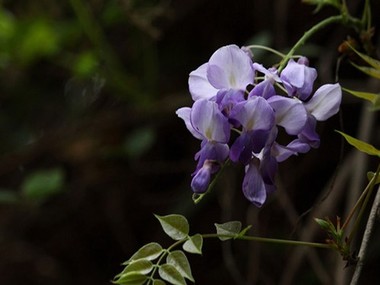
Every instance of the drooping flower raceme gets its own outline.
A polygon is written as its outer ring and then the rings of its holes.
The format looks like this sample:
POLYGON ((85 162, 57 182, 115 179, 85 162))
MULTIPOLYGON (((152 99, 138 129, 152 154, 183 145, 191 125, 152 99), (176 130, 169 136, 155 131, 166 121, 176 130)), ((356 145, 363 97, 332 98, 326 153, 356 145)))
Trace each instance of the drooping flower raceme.
POLYGON ((218 172, 228 158, 233 162, 243 164, 245 171, 242 187, 245 197, 256 206, 260 207, 265 203, 267 196, 275 190, 275 176, 278 164, 293 155, 307 152, 312 148, 317 148, 321 142, 315 128, 317 122, 326 120, 338 112, 341 101, 341 89, 339 84, 327 84, 320 87, 313 93, 313 86, 317 76, 317 71, 309 65, 307 58, 302 57, 295 61, 291 58, 280 74, 275 68, 266 68, 259 63, 252 61, 251 54, 247 48, 229 45, 220 48, 210 57, 209 61, 190 73, 189 78, 189 89, 194 103, 192 107, 184 107, 177 110, 177 115, 184 120, 186 126, 193 136, 201 141, 201 146, 195 157, 197 164, 191 184, 192 190, 198 194, 206 192, 213 175, 218 172), (275 140, 281 128, 292 138, 285 147, 275 140), (234 131, 237 135, 231 136, 234 131))

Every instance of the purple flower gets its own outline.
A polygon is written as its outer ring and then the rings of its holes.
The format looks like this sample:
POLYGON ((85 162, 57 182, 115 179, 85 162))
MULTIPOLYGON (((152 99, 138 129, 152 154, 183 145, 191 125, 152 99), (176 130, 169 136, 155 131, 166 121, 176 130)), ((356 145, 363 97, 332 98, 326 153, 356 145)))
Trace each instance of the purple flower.
POLYGON ((235 162, 239 161, 246 165, 251 158, 253 153, 259 153, 265 145, 270 131, 274 125, 275 118, 273 110, 266 100, 262 97, 254 96, 248 100, 237 104, 231 114, 231 118, 237 121, 242 127, 242 131, 239 137, 235 141, 231 147, 230 154, 230 159, 235 162))
POLYGON ((193 136, 201 140, 201 149, 195 156, 195 158, 198 162, 194 175, 192 183, 193 192, 200 193, 206 191, 209 183, 211 174, 217 172, 221 164, 228 156, 229 150, 228 143, 230 136, 230 126, 226 117, 221 112, 215 102, 204 99, 195 101, 192 108, 183 107, 177 110, 177 115, 184 120, 187 127, 193 136))
POLYGON ((302 104, 306 111, 307 117, 305 124, 301 131, 297 134, 297 138, 291 142, 285 147, 276 143, 273 148, 277 161, 280 162, 285 160, 290 156, 308 152, 312 146, 312 148, 318 148, 320 144, 320 139, 318 134, 316 131, 316 127, 317 121, 322 121, 326 120, 337 113, 339 110, 342 94, 340 84, 327 84, 320 87, 309 101, 302 104))
POLYGON ((303 129, 307 119, 307 113, 304 106, 303 106, 302 102, 295 98, 289 98, 281 96, 276 95, 269 98, 268 102, 275 112, 276 124, 285 128, 286 132, 291 135, 297 135, 303 129))
POLYGON ((278 163, 275 158, 272 154, 271 150, 275 139, 277 135, 277 129, 273 128, 269 135, 265 146, 260 153, 252 155, 252 158, 245 168, 245 174, 242 187, 245 197, 257 207, 261 207, 264 203, 266 201, 267 195, 275 191, 276 188, 274 179, 277 171, 278 163))
POLYGON ((176 113, 184 121, 187 128, 193 136, 201 141, 200 150, 194 155, 197 165, 192 175, 191 187, 194 193, 205 193, 209 187, 212 176, 219 171, 222 163, 229 157, 232 162, 244 164, 245 172, 242 187, 245 197, 256 206, 260 207, 265 203, 267 196, 275 190, 275 176, 279 163, 294 155, 307 152, 312 148, 319 147, 320 139, 316 129, 317 122, 326 120, 338 112, 341 101, 341 89, 339 84, 327 84, 322 86, 311 96, 317 73, 315 69, 308 66, 308 58, 302 57, 296 62, 291 58, 281 74, 274 68, 267 69, 258 63, 252 62, 250 50, 232 44, 219 49, 210 57, 209 61, 190 73, 188 82, 191 95, 194 102, 191 108, 186 107, 178 109, 176 113), (288 135, 292 136, 290 143, 284 146, 275 141, 280 128, 283 128, 288 135), (235 140, 230 141, 231 129, 236 133, 235 140), (283 90, 285 94, 281 97, 277 90, 283 90), (256 73, 263 74, 256 77, 256 73))
POLYGON ((339 110, 341 102, 342 95, 341 86, 337 83, 335 84, 326 84, 317 89, 315 93, 311 99, 306 103, 304 105, 309 114, 316 118, 316 120, 320 121, 324 121, 336 114, 339 110))
POLYGON ((280 77, 290 97, 291 96, 295 96, 302 100, 306 100, 310 96, 313 89, 313 84, 317 76, 317 72, 315 69, 308 66, 308 61, 305 57, 301 57, 296 63, 293 59, 290 59, 287 65, 281 73, 280 77))
POLYGON ((219 49, 213 54, 209 60, 209 62, 202 65, 197 69, 191 72, 189 78, 189 89, 194 101, 202 98, 207 99, 213 98, 217 94, 219 90, 226 90, 245 91, 247 86, 248 85, 253 83, 254 77, 254 71, 251 59, 245 52, 235 45, 228 45, 219 49))

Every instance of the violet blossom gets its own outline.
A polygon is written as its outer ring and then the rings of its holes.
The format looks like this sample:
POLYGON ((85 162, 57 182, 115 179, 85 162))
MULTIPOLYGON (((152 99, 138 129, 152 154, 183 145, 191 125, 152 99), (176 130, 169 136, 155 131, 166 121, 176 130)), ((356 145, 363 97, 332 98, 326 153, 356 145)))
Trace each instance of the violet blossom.
POLYGON ((275 190, 275 177, 279 163, 294 155, 307 152, 312 148, 319 148, 320 140, 316 128, 317 122, 326 120, 338 112, 341 101, 341 89, 339 84, 324 84, 313 93, 313 86, 317 76, 317 71, 308 65, 308 60, 303 56, 296 62, 291 58, 280 74, 276 68, 266 68, 253 60, 249 50, 231 44, 220 48, 210 57, 209 61, 190 73, 188 82, 190 93, 194 102, 192 108, 184 107, 177 110, 177 115, 184 120, 186 126, 193 136, 201 141, 201 147, 194 157, 198 164, 192 175, 191 187, 194 193, 203 193, 207 191, 213 174, 217 173, 228 157, 232 162, 243 164, 245 171, 242 187, 245 197, 256 206, 260 207, 265 203, 267 196, 275 190), (284 146, 276 141, 278 131, 282 128, 291 137, 290 142, 284 146), (262 73, 264 77, 258 77, 255 73, 262 73), (231 136, 231 130, 238 135, 231 136))

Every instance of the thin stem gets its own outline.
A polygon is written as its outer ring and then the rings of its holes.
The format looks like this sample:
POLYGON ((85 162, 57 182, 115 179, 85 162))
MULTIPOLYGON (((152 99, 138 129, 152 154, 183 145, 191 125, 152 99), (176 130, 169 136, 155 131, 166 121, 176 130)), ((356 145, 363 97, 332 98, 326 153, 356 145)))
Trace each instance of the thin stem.
POLYGON ((364 199, 366 196, 367 198, 367 194, 370 189, 375 177, 376 176, 374 176, 367 185, 366 187, 350 212, 343 225, 341 229, 345 229, 347 225, 348 225, 352 218, 354 214, 364 199))
POLYGON ((362 205, 353 227, 352 231, 350 232, 347 242, 348 245, 350 243, 354 235, 357 231, 363 216, 365 210, 371 196, 373 190, 376 183, 377 177, 379 176, 380 170, 380 163, 375 174, 372 178, 369 184, 369 188, 368 193, 365 197, 365 199, 362 205))
POLYGON ((300 241, 292 240, 278 239, 268 238, 253 236, 246 236, 232 235, 210 234, 205 234, 201 236, 204 238, 215 238, 224 237, 237 239, 241 240, 245 240, 259 242, 275 244, 279 244, 297 246, 307 246, 311 247, 318 248, 330 249, 332 247, 330 245, 322 243, 317 243, 300 241))
POLYGON ((354 285, 358 284, 360 277, 368 251, 369 243, 374 230, 374 227, 376 220, 377 213, 380 207, 380 187, 379 187, 372 207, 370 213, 362 241, 358 257, 359 257, 359 260, 356 266, 354 274, 351 281, 350 285, 354 285))
POLYGON ((360 29, 362 25, 361 21, 355 18, 354 18, 347 14, 342 14, 344 15, 339 15, 330 17, 320 22, 314 26, 304 33, 304 34, 296 43, 283 59, 280 64, 279 69, 279 73, 282 71, 289 60, 294 54, 298 48, 299 49, 302 45, 304 45, 307 40, 318 31, 327 26, 332 24, 341 22, 342 23, 348 26, 355 27, 353 28, 360 29))
POLYGON ((283 59, 280 64, 279 71, 280 73, 282 71, 286 64, 293 55, 297 49, 303 45, 312 35, 321 29, 329 25, 335 23, 340 22, 345 18, 341 15, 337 15, 339 16, 333 16, 326 19, 320 22, 304 33, 304 34, 297 42, 287 54, 283 59))
POLYGON ((284 58, 286 55, 276 50, 269 47, 264 46, 260 45, 251 45, 247 46, 247 48, 252 49, 260 49, 268 51, 273 53, 274 54, 278 55, 279 57, 284 58))

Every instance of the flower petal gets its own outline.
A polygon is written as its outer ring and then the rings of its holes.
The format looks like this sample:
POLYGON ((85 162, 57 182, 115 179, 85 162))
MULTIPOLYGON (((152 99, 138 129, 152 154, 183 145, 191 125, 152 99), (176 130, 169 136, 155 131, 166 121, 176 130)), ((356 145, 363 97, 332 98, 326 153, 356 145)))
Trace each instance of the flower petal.
POLYGON ((198 131, 194 129, 191 123, 190 117, 191 113, 191 108, 187 107, 184 107, 177 110, 176 113, 179 118, 183 119, 187 128, 195 138, 202 140, 204 139, 203 135, 198 132, 198 131))
POLYGON ((203 167, 198 170, 194 176, 191 182, 191 187, 194 193, 203 193, 207 190, 210 183, 211 175, 211 166, 209 162, 205 160, 203 167))
POLYGON ((268 99, 268 102, 273 109, 275 110, 275 114, 276 124, 285 128, 286 132, 291 135, 297 135, 303 128, 306 122, 307 118, 307 114, 304 106, 299 100, 276 95, 268 99))
POLYGON ((209 65, 207 71, 207 77, 212 86, 218 89, 226 89, 245 90, 248 84, 252 84, 254 77, 254 71, 252 67, 252 61, 248 55, 236 45, 228 45, 217 50, 211 57, 209 61, 209 65))
POLYGON ((205 63, 190 73, 188 81, 189 89, 190 92, 192 96, 192 99, 195 101, 199 99, 209 99, 215 96, 216 95, 218 90, 211 85, 207 78, 207 73, 208 63, 205 63))
POLYGON ((223 143, 227 143, 229 141, 230 133, 230 126, 226 117, 222 113, 215 102, 203 99, 196 101, 193 105, 191 113, 191 123, 194 129, 204 136, 207 140, 212 141, 223 143))
POLYGON ((269 130, 273 127, 274 123, 274 113, 272 108, 264 98, 256 96, 252 96, 250 99, 245 102, 238 103, 231 113, 231 117, 241 123, 245 131, 254 130, 269 130))
POLYGON ((247 166, 242 188, 243 188, 243 192, 246 198, 257 207, 261 207, 264 203, 265 202, 267 197, 266 188, 263 180, 255 164, 253 163, 252 163, 247 166))
POLYGON ((305 102, 305 107, 309 113, 315 117, 318 121, 322 121, 326 120, 337 113, 339 111, 342 95, 341 86, 337 83, 335 84, 327 84, 323 85, 319 88, 317 90, 312 98, 306 104, 305 102))

